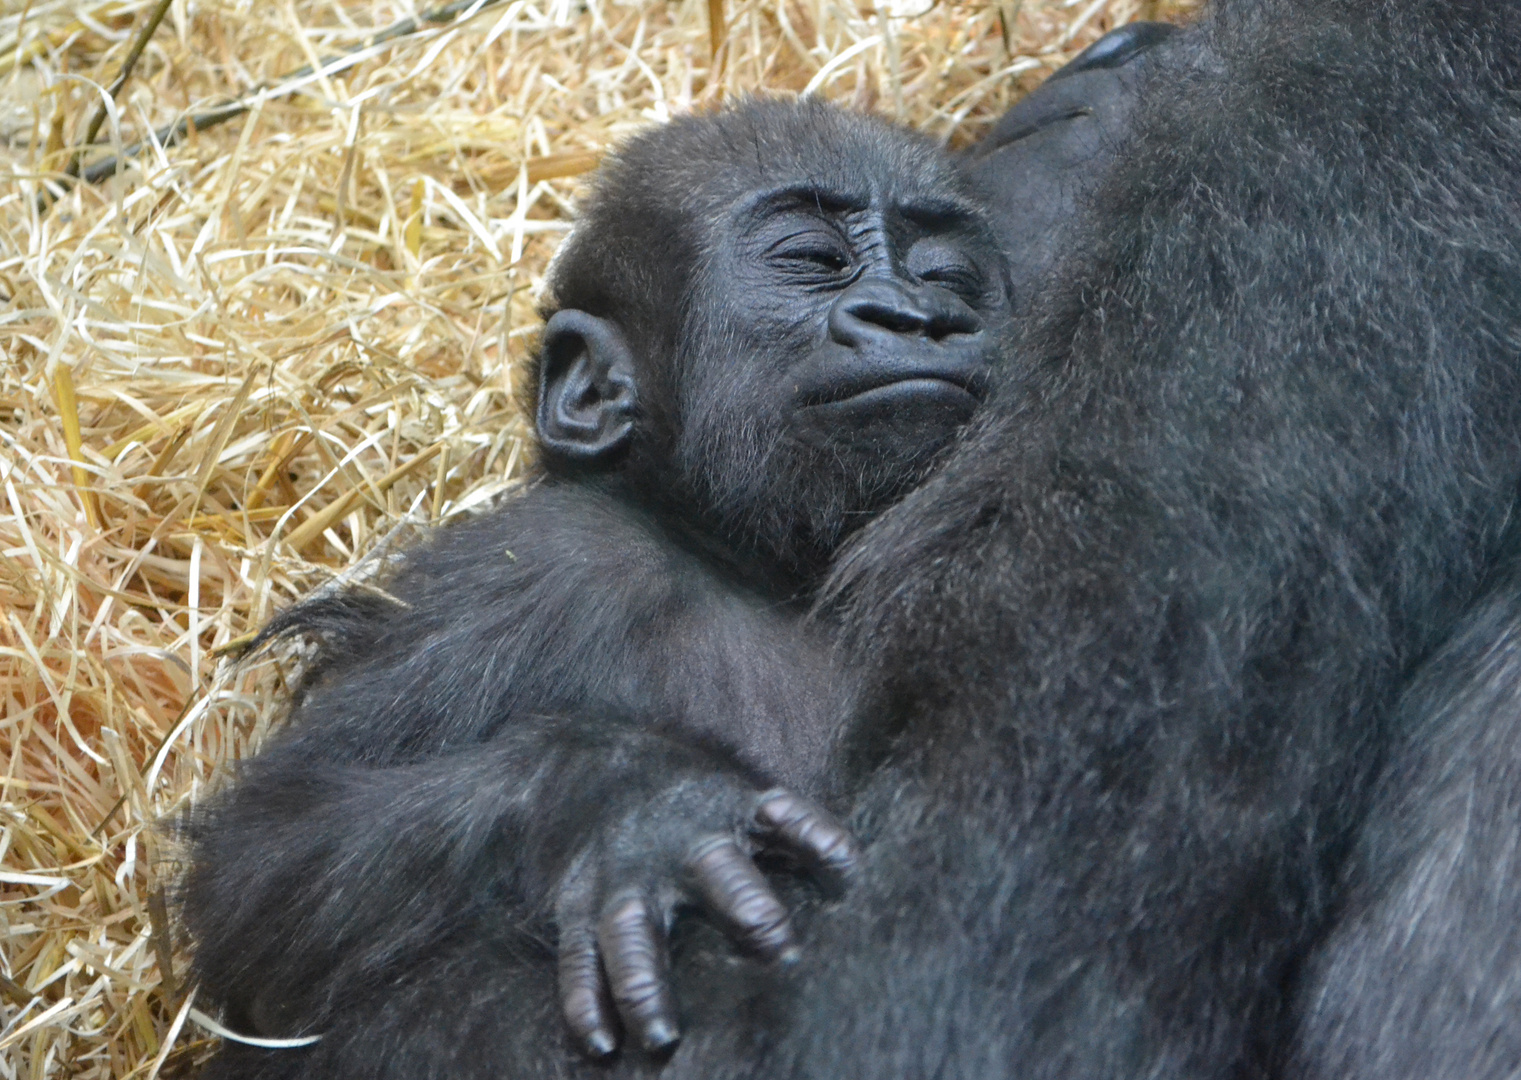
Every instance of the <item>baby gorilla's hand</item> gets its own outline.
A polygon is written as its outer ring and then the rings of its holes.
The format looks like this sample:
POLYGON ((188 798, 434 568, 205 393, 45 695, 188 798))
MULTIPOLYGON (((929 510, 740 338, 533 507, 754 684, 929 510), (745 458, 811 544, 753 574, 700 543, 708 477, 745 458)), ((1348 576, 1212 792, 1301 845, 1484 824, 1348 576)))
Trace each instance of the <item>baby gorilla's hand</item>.
POLYGON ((839 821, 809 800, 783 789, 757 792, 725 777, 680 783, 635 814, 606 829, 576 861, 562 882, 556 909, 559 932, 559 992, 564 1015, 578 1044, 596 1058, 616 1051, 620 1024, 646 1051, 668 1050, 679 1038, 674 999, 667 978, 667 934, 677 909, 697 905, 724 922, 741 945, 763 959, 785 961, 797 955, 788 912, 752 859, 764 850, 796 858, 831 896, 840 895, 854 870, 859 849, 839 821))

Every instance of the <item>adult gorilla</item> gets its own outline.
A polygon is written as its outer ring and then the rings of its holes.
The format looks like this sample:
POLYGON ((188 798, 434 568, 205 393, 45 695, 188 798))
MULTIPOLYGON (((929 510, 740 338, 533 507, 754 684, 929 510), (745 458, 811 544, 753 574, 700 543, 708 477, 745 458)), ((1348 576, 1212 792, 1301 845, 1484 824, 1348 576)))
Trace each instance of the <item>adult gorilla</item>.
POLYGON ((873 690, 857 711, 849 761, 866 872, 844 905, 803 912, 804 959, 782 971, 739 961, 699 933, 678 944, 675 971, 688 1037, 668 1062, 629 1053, 608 1068, 577 1062, 555 1028, 551 972, 501 962, 523 946, 513 933, 443 944, 433 968, 381 987, 314 1049, 330 1077, 642 1074, 706 1077, 1253 1077, 1280 1073, 1502 1077, 1515 1069, 1515 820, 1472 822, 1467 807, 1503 807, 1517 775, 1513 661, 1515 513, 1521 461, 1521 0, 1220 0, 1152 82, 1123 160, 1092 202, 1078 259, 1062 268, 1019 341, 1024 381, 997 389, 974 432, 935 478, 869 528, 836 573, 833 591, 873 690), (1306 981, 1298 977, 1334 922, 1350 865, 1353 906, 1306 981), (1423 663, 1422 688, 1401 714, 1396 701, 1423 663), (1423 1001, 1439 1002, 1427 1023, 1399 1023, 1423 1001), (1293 994, 1308 986, 1297 1036, 1293 994))
POLYGON ((1225 2, 1171 54, 1178 66, 1152 81, 1125 159, 1095 201, 1084 254, 1038 302, 1046 312, 1021 345, 1045 378, 997 402, 957 460, 870 532, 837 576, 863 660, 876 664, 878 694, 862 709, 857 745, 893 743, 856 803, 872 834, 870 894, 857 908, 908 917, 823 919, 810 933, 824 957, 769 1075, 1255 1076, 1288 1071, 1315 1076, 1511 1076, 1521 1057, 1515 792, 1518 758, 1514 516, 1521 470, 1521 3, 1225 2), (852 986, 893 986, 889 1023, 821 1005, 852 986), (1339 926, 1293 1003, 1300 967, 1346 902, 1339 926), (904 887, 933 850, 933 893, 904 887), (1445 639, 1401 711, 1400 688, 1445 639), (856 1031, 832 1041, 822 1033, 843 1012, 856 1031), (884 1046, 881 1067, 860 1067, 863 1046, 884 1046))

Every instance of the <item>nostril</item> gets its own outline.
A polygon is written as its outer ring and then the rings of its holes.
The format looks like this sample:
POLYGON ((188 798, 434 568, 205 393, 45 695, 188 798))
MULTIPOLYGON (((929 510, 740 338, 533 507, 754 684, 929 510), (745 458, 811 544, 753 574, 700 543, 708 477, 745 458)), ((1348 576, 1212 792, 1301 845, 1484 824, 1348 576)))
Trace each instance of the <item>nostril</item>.
POLYGON ((936 312, 930 323, 929 336, 937 341, 955 335, 968 335, 978 333, 982 328, 981 320, 970 310, 962 306, 957 308, 936 312))
POLYGON ((847 306, 846 314, 855 320, 899 334, 928 334, 934 324, 931 315, 902 304, 885 303, 875 299, 863 299, 847 306))
POLYGON ((881 334, 923 338, 938 342, 953 335, 976 333, 982 329, 981 321, 971 309, 957 298, 938 289, 910 289, 891 281, 874 280, 859 283, 839 299, 829 316, 830 333, 835 341, 853 347, 881 334))

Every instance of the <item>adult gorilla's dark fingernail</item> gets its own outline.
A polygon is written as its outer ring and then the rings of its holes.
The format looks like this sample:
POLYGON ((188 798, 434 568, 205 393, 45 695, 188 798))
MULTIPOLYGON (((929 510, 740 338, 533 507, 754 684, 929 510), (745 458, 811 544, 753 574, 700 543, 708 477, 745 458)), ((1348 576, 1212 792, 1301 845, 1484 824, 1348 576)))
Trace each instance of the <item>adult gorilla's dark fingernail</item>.
POLYGON ((789 945, 780 952, 776 958, 776 962, 781 965, 788 966, 792 965, 798 962, 802 956, 802 952, 801 948, 795 945, 789 945))
POLYGON ((617 1044, 611 1033, 604 1030, 598 1030, 587 1036, 585 1040, 586 1049, 589 1055, 595 1058, 608 1058, 617 1050, 617 1044))
POLYGON ((1133 58, 1166 40, 1179 31, 1176 26, 1158 22, 1132 23, 1108 33, 1089 46, 1069 63, 1053 74, 1052 78, 1063 77, 1083 71, 1120 67, 1130 62, 1133 58))
POLYGON ((651 1052, 660 1052, 672 1048, 680 1040, 680 1034, 674 1026, 663 1020, 656 1020, 645 1027, 642 1036, 642 1044, 645 1050, 651 1052))

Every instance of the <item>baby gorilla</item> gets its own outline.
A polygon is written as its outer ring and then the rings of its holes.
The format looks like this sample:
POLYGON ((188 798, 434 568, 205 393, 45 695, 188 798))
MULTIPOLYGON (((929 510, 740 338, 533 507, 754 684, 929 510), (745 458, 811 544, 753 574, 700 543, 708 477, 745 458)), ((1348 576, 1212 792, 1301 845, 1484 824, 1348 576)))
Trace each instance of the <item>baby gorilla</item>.
POLYGON ((781 958, 792 947, 786 909, 751 858, 765 850, 837 887, 852 867, 853 841, 808 797, 824 794, 828 749, 852 691, 851 675, 834 664, 828 627, 803 620, 812 591, 844 537, 918 481, 981 399, 1009 317, 1007 265, 987 220, 944 155, 926 139, 814 102, 754 101, 718 116, 686 118, 637 138, 611 159, 550 271, 552 302, 534 378, 542 479, 524 494, 404 555, 382 592, 352 590, 297 606, 268 632, 309 634, 321 644, 288 728, 190 827, 194 845, 186 908, 202 988, 225 1006, 231 1026, 269 1037, 321 1030, 332 1010, 416 966, 441 939, 504 920, 558 931, 562 1004, 578 1043, 599 1056, 615 1050, 620 1022, 649 1050, 677 1040, 676 1013, 665 979, 665 935, 679 906, 704 907, 758 955, 781 958))
POLYGON ((790 947, 786 911, 750 858, 755 843, 773 842, 839 885, 853 855, 849 837, 819 808, 771 783, 817 793, 850 682, 802 614, 833 553, 850 530, 908 490, 982 397, 1006 311, 1005 265, 979 211, 924 142, 819 104, 753 103, 718 119, 684 121, 634 143, 612 162, 550 275, 555 309, 547 321, 537 374, 537 431, 549 482, 533 494, 544 517, 520 532, 524 553, 595 607, 531 597, 534 618, 578 639, 569 701, 544 697, 533 708, 613 710, 712 746, 755 775, 755 787, 703 784, 694 804, 658 816, 578 875, 604 884, 566 887, 559 908, 562 992, 572 1026, 594 1049, 612 1049, 598 953, 619 1010, 651 1047, 676 1037, 656 958, 673 903, 700 902, 731 925, 756 953, 779 957, 790 947), (668 870, 662 881, 637 881, 652 868, 668 870), (628 867, 608 878, 608 860, 628 867))

